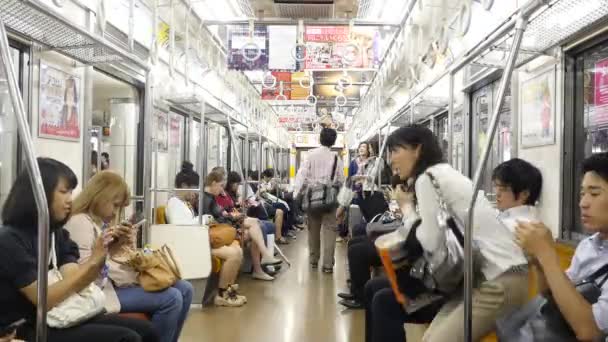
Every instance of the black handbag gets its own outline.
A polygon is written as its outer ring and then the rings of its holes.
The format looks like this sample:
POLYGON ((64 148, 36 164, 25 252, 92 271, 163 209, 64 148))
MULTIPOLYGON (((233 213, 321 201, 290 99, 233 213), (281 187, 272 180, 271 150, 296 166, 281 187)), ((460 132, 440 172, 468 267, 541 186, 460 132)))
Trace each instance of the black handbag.
POLYGON ((377 215, 366 225, 366 233, 369 238, 373 241, 378 237, 385 234, 390 233, 398 229, 402 225, 402 221, 396 217, 390 212, 385 212, 385 213, 377 215))
POLYGON ((389 209, 388 203, 384 196, 384 193, 381 191, 365 191, 358 197, 357 202, 361 211, 362 216, 364 217, 367 222, 371 222, 376 216, 385 212, 389 209))
MULTIPOLYGON (((502 342, 556 342, 577 341, 576 335, 561 313, 557 304, 551 295, 539 295, 520 309, 497 321, 497 332, 498 340, 502 342)), ((608 263, 596 271, 587 278, 575 285, 578 292, 591 304, 596 303, 601 295, 601 289, 608 278, 608 263), (595 281, 603 276, 603 278, 599 283, 595 281)))
POLYGON ((302 210, 305 212, 315 211, 316 212, 328 212, 338 207, 338 198, 339 186, 334 183, 338 156, 335 155, 331 176, 329 184, 315 184, 306 186, 305 193, 302 202, 302 210))

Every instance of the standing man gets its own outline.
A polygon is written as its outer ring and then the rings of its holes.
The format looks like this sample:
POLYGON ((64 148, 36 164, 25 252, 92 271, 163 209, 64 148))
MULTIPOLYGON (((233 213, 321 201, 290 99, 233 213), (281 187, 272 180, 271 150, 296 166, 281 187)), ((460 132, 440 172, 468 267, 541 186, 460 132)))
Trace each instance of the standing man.
MULTIPOLYGON (((340 156, 336 153, 331 151, 331 147, 335 144, 337 136, 336 130, 331 128, 322 128, 320 135, 320 142, 321 146, 310 151, 307 160, 300 167, 296 176, 294 197, 301 191, 304 184, 310 185, 319 184, 330 184, 333 176, 333 181, 342 183, 344 181, 343 168, 343 163, 340 156)), ((313 269, 318 267, 318 263, 320 258, 321 243, 323 243, 323 264, 322 271, 325 273, 333 273, 335 245, 337 235, 336 209, 326 212, 322 212, 308 211, 309 244, 310 262, 313 269)))

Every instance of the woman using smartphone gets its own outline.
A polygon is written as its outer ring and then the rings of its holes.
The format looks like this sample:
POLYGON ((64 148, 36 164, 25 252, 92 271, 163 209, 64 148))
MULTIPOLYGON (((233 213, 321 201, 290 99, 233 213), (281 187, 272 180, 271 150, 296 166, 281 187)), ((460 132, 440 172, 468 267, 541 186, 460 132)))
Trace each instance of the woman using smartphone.
MULTIPOLYGON (((0 229, 0 326, 6 326, 21 319, 27 319, 26 323, 17 329, 16 337, 28 341, 34 340, 35 333, 37 296, 37 262, 38 256, 37 239, 38 233, 37 208, 31 183, 27 172, 22 172, 17 178, 11 189, 2 211, 2 219, 3 225, 0 229)), ((72 191, 77 185, 77 178, 70 168, 58 161, 46 158, 39 158, 38 163, 47 200, 50 219, 50 232, 54 235, 58 266, 63 278, 48 287, 47 306, 49 310, 57 306, 69 297, 87 287, 97 279, 104 265, 107 253, 102 236, 91 240, 88 260, 78 264, 78 248, 63 227, 71 212, 72 204, 72 191)), ((66 329, 48 329, 47 342, 97 342, 123 342, 158 341, 158 337, 149 322, 110 315, 101 315, 66 329)), ((109 248, 114 248, 114 243, 110 243, 109 248)))
POLYGON ((111 312, 142 312, 150 315, 152 323, 163 342, 177 342, 192 300, 193 288, 189 282, 180 279, 173 287, 157 292, 147 292, 138 284, 135 272, 129 267, 116 262, 125 251, 134 248, 137 230, 129 223, 118 223, 123 210, 129 203, 130 194, 128 186, 121 176, 111 171, 101 171, 88 181, 83 190, 74 201, 73 215, 65 226, 78 246, 80 253, 80 263, 85 263, 91 257, 93 244, 98 237, 103 236, 106 242, 114 241, 108 248, 109 257, 103 265, 101 274, 97 281, 106 294, 106 311, 111 312))

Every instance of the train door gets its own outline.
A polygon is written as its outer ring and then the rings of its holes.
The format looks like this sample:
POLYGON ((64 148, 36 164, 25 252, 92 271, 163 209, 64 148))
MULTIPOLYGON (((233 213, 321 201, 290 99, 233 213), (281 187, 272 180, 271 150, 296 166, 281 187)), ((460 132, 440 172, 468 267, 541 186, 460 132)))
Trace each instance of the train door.
MULTIPOLYGON (((480 158, 487 141, 487 132, 490 118, 495 107, 498 104, 496 100, 499 82, 494 82, 475 91, 471 94, 472 132, 471 170, 476 170, 480 158)), ((493 191, 491 179, 492 171, 498 164, 511 158, 511 93, 509 87, 506 92, 503 105, 501 111, 500 120, 497 133, 488 158, 488 162, 484 171, 482 179, 482 188, 490 201, 495 201, 495 195, 493 191)))
POLYGON ((443 153, 445 158, 447 157, 448 151, 448 143, 449 139, 448 132, 448 119, 447 112, 445 112, 436 116, 433 121, 434 122, 434 126, 433 130, 442 148, 443 153))
POLYGON ((565 96, 566 102, 565 106, 566 110, 565 123, 566 131, 566 152, 566 158, 564 162, 564 234, 563 238, 570 240, 580 240, 586 236, 580 221, 580 211, 578 204, 580 200, 579 189, 583 176, 581 165, 584 159, 596 153, 608 152, 608 94, 605 89, 608 82, 608 37, 604 35, 569 53, 567 57, 565 96))
MULTIPOLYGON (((2 151, 0 154, 0 208, 1 208, 19 171, 19 149, 16 117, 13 111, 13 106, 9 94, 5 75, 0 74, 0 144, 2 151)), ((25 84, 28 71, 29 55, 26 47, 21 47, 10 44, 9 51, 15 73, 19 77, 18 82, 24 96, 29 91, 23 91, 29 87, 25 84)))

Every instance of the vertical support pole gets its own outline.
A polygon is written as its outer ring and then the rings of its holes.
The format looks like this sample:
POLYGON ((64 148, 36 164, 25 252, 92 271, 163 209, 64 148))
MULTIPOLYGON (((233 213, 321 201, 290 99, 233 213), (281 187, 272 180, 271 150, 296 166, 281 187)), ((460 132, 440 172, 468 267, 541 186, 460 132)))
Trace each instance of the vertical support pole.
POLYGON ((381 128, 379 128, 378 131, 378 142, 379 150, 377 151, 377 155, 379 166, 378 170, 377 171, 377 180, 378 190, 380 190, 381 186, 381 176, 383 165, 380 160, 382 157, 382 153, 384 153, 380 150, 380 146, 383 146, 382 139, 381 128))
MULTIPOLYGON (((152 173, 153 149, 156 150, 157 144, 153 135, 154 122, 155 118, 153 114, 153 78, 152 71, 148 71, 146 74, 146 78, 144 98, 144 139, 143 176, 144 213, 144 215, 148 220, 146 224, 143 236, 144 243, 150 242, 150 225, 154 223, 152 197, 152 173)), ((156 158, 155 164, 157 164, 157 160, 156 158)))
MULTIPOLYGON (((206 176, 206 161, 207 145, 203 146, 203 141, 202 139, 204 134, 205 128, 204 122, 205 118, 206 103, 203 98, 200 102, 200 118, 201 122, 199 126, 199 144, 202 155, 198 159, 199 162, 198 167, 199 172, 201 172, 201 178, 199 182, 199 194, 198 203, 199 213, 203 212, 202 211, 204 194, 204 182, 203 180, 206 176)), ((199 225, 203 225, 202 219, 204 215, 200 214, 198 216, 199 221, 199 225)))
POLYGON ((246 128, 245 146, 244 150, 245 156, 245 164, 243 170, 243 174, 242 178, 243 184, 243 200, 245 200, 247 196, 247 188, 248 190, 247 183, 248 172, 250 165, 250 154, 249 133, 249 125, 247 125, 246 128))
POLYGON ((259 136, 259 141, 258 146, 259 144, 258 159, 258 182, 261 181, 261 176, 263 164, 263 153, 264 153, 263 149, 263 145, 261 132, 258 132, 259 136))
POLYGON ((516 62, 519 49, 528 20, 527 16, 520 14, 517 19, 514 38, 498 91, 497 104, 494 108, 487 133, 487 141, 484 147, 480 162, 478 163, 473 182, 473 193, 471 201, 469 205, 464 237, 465 241, 464 251, 465 271, 464 284, 465 310, 464 321, 465 341, 472 341, 472 304, 473 280, 473 241, 474 211, 482 179, 483 172, 486 166, 498 125, 500 114, 500 110, 504 101, 504 96, 512 74, 516 62))
POLYGON ((449 91, 448 114, 448 162, 456 168, 453 156, 453 129, 452 124, 453 126, 454 108, 454 74, 450 72, 449 75, 449 91))
POLYGON ((25 163, 37 207, 38 238, 37 242, 38 254, 37 277, 38 277, 37 288, 36 327, 36 342, 45 342, 47 335, 47 325, 46 321, 47 309, 47 299, 49 244, 50 222, 48 204, 36 155, 33 141, 27 120, 25 108, 10 56, 7 35, 4 23, 0 19, 0 71, 6 76, 8 89, 17 123, 20 140, 23 145, 25 163))
POLYGON ((247 181, 246 176, 243 171, 243 164, 241 160, 241 157, 238 152, 237 147, 235 135, 234 135, 230 117, 228 117, 228 128, 231 141, 231 144, 233 148, 233 151, 235 155, 237 163, 237 169, 238 169, 242 179, 243 193, 243 200, 245 200, 247 196, 247 181))
POLYGON ((133 52, 134 50, 134 45, 135 23, 135 0, 130 0, 129 3, 129 9, 128 30, 128 45, 129 51, 133 52))

